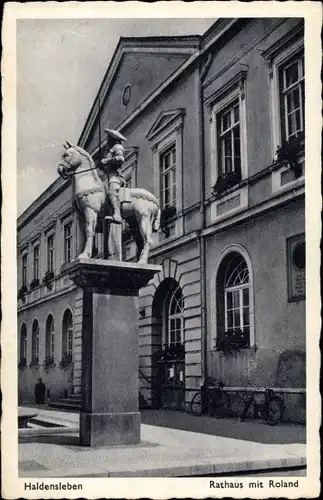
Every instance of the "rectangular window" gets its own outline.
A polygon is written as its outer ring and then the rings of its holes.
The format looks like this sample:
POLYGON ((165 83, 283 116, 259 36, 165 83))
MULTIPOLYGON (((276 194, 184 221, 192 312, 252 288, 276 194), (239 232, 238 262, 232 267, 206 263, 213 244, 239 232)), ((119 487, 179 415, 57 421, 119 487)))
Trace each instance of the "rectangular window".
POLYGON ((53 272, 54 270, 54 235, 50 235, 47 239, 47 271, 49 272, 53 272))
POLYGON ((67 353, 71 356, 72 356, 73 350, 73 326, 72 324, 68 326, 68 337, 67 353))
POLYGON ((160 198, 162 203, 162 208, 171 207, 171 206, 176 207, 176 147, 174 143, 173 145, 164 152, 160 154, 160 198))
POLYGON ((24 254, 22 257, 22 286, 27 286, 27 272, 28 258, 28 254, 24 254))
POLYGON ((236 289, 232 289, 225 291, 225 330, 229 332, 237 329, 244 330, 249 327, 249 288, 238 288, 236 289))
POLYGON ((230 173, 234 173, 241 177, 241 146, 240 139, 241 135, 240 128, 240 108, 239 99, 236 99, 223 109, 216 114, 218 154, 218 175, 222 176, 230 173))
POLYGON ((71 261, 72 257, 72 221, 64 226, 64 261, 67 263, 71 261))
POLYGON ((39 245, 35 245, 33 249, 33 278, 34 280, 38 280, 39 278, 39 253, 40 247, 39 245))
POLYGON ((305 105, 304 82, 304 54, 298 54, 280 66, 279 71, 280 106, 281 112, 281 118, 282 138, 285 142, 303 132, 304 132, 304 109, 305 105))

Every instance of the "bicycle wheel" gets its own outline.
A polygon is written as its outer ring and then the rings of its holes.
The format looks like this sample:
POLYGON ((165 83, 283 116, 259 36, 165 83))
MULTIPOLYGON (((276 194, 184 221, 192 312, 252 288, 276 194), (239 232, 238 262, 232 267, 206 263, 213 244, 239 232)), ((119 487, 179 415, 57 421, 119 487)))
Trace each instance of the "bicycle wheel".
POLYGON ((202 413, 202 395, 201 390, 194 395, 194 396, 191 401, 190 407, 191 413, 195 416, 200 416, 202 413))
POLYGON ((273 396, 273 397, 269 399, 267 408, 265 412, 265 420, 268 425, 272 425, 272 426, 277 424, 282 420, 284 408, 283 401, 280 397, 276 396, 273 396))

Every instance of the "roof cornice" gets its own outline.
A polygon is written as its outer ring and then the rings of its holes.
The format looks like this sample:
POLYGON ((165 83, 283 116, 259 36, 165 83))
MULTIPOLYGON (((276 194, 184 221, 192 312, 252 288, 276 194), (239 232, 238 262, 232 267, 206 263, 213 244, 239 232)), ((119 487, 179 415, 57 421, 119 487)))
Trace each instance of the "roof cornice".
POLYGON ((36 199, 17 219, 17 229, 20 229, 33 217, 52 199, 69 187, 71 183, 71 180, 64 180, 59 177, 38 197, 36 199))
POLYGON ((82 147, 85 143, 97 117, 98 111, 98 102, 100 96, 101 106, 105 99, 118 69, 125 54, 130 53, 143 53, 156 55, 156 51, 160 54, 166 53, 175 55, 187 55, 189 56, 198 50, 201 36, 195 35, 194 36, 172 37, 143 37, 120 38, 107 70, 92 106, 89 114, 82 131, 78 143, 82 147))
MULTIPOLYGON (((126 118, 118 125, 117 124, 116 129, 121 130, 127 126, 155 100, 170 85, 185 71, 193 64, 208 50, 231 28, 239 21, 239 18, 234 18, 227 23, 223 28, 216 32, 216 33, 202 49, 196 48, 189 58, 174 72, 151 94, 126 118)), ((92 107, 91 112, 88 118, 78 143, 83 148, 96 118, 98 106, 98 96, 97 96, 92 107)), ((119 51, 121 39, 113 57, 106 75, 110 75, 109 82, 112 82, 116 70, 123 54, 119 51), (116 62, 118 57, 118 65, 116 62)), ((98 95, 104 86, 106 78, 105 78, 99 90, 98 95)), ((217 24, 221 24, 223 20, 219 19, 213 26, 217 24)), ((96 148, 91 154, 96 154, 99 148, 96 148)), ((106 87, 106 94, 108 90, 108 87, 106 87)), ((104 145, 106 141, 101 142, 104 145)))

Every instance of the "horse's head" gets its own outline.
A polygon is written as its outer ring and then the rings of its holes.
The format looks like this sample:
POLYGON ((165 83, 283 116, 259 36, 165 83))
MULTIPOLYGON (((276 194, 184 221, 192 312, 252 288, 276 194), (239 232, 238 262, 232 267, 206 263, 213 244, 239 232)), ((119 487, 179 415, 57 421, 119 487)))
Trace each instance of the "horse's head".
POLYGON ((74 146, 67 142, 67 145, 64 145, 65 151, 61 157, 57 170, 58 173, 62 178, 67 179, 71 177, 77 168, 81 165, 84 160, 84 157, 77 146, 74 146))

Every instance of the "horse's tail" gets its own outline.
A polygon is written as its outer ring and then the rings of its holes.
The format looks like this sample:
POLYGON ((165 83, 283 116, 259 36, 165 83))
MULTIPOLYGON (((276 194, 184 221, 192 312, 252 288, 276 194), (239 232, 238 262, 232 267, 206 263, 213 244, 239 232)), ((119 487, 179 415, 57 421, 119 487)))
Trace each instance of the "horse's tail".
POLYGON ((159 230, 160 226, 161 211, 159 205, 157 205, 157 212, 154 219, 152 228, 153 230, 153 232, 157 232, 159 230))

